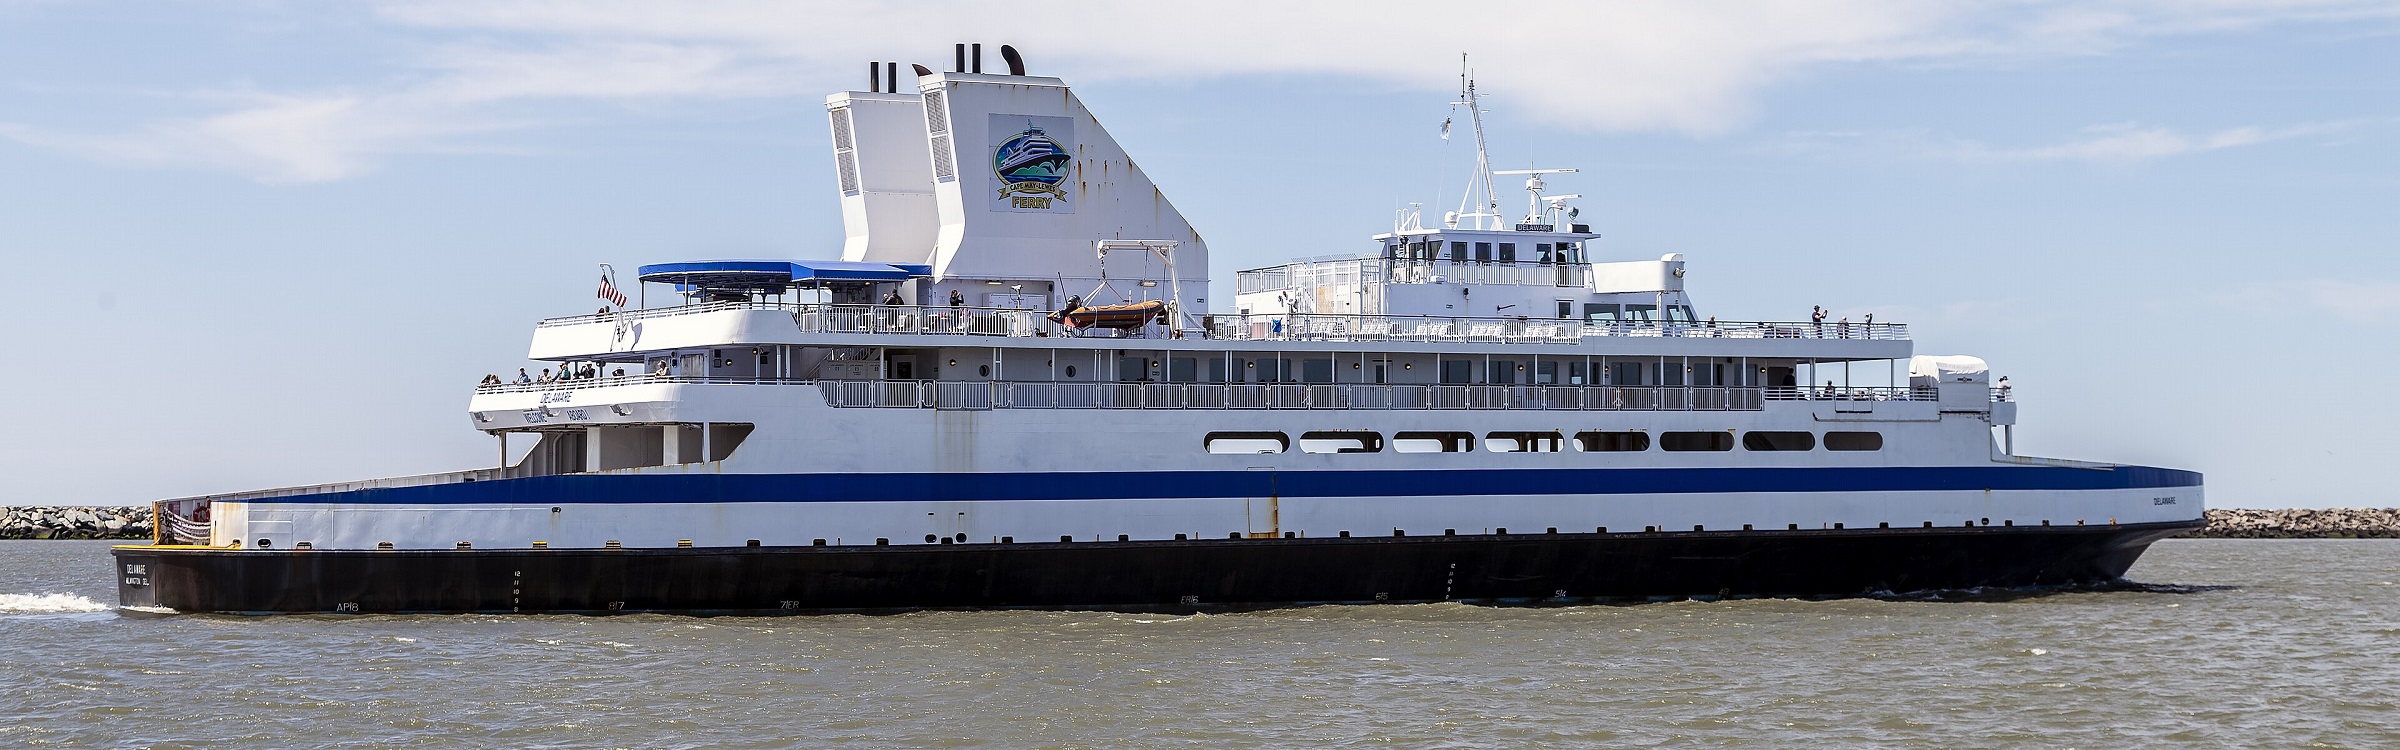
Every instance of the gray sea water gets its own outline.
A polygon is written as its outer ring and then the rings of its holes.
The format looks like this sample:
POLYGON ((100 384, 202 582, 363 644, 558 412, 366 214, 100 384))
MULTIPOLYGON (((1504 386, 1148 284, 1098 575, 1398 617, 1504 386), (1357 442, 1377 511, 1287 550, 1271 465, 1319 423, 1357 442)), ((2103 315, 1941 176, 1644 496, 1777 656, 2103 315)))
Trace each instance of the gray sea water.
POLYGON ((115 613, 105 542, 0 542, 0 747, 107 747, 1313 747, 2400 747, 2400 540, 2172 540, 2157 545, 2130 574, 2150 587, 2002 599, 1689 602, 1537 609, 1436 605, 1346 606, 1185 617, 1066 612, 1008 612, 766 618, 511 616, 130 617, 115 613))

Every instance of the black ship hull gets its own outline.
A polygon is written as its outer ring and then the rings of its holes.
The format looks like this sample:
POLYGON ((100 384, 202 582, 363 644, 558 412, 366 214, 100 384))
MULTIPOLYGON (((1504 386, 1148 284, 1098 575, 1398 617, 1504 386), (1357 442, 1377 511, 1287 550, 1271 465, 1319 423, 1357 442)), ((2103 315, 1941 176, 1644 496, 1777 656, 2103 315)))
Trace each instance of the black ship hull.
POLYGON ((334 551, 237 550, 128 546, 114 550, 123 606, 221 613, 602 613, 775 614, 1017 608, 1179 612, 1343 603, 1454 601, 1503 605, 1557 604, 1695 597, 1838 597, 1921 591, 2087 585, 2117 581, 2152 542, 2197 527, 2197 523, 2092 526, 2021 526, 1783 531, 1727 531, 869 546, 621 549, 334 551))

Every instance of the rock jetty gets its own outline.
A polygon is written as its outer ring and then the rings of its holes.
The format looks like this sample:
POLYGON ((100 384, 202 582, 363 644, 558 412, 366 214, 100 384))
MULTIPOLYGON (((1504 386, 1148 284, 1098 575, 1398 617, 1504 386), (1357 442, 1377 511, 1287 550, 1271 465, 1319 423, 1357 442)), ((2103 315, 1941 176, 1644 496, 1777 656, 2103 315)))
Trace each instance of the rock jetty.
POLYGON ((2205 527, 2183 535, 2189 538, 2400 538, 2400 508, 2334 508, 2330 509, 2211 509, 2204 511, 2205 527))
POLYGON ((149 539, 152 535, 152 510, 148 507, 82 507, 16 507, 0 508, 0 539, 149 539))

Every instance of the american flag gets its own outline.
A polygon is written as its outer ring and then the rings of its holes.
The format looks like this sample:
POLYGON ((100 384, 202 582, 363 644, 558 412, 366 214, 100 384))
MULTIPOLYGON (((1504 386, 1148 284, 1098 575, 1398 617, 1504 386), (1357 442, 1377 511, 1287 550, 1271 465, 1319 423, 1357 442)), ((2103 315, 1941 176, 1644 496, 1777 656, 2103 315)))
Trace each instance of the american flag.
POLYGON ((627 298, 613 283, 612 275, 605 268, 601 274, 597 297, 608 302, 617 307, 622 308, 627 304, 627 298))

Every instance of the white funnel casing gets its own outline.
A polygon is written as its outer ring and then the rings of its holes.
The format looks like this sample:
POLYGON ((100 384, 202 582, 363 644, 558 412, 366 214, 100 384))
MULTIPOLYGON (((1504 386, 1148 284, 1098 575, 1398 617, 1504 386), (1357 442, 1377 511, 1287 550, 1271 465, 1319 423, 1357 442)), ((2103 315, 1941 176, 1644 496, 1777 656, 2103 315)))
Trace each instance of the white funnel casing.
POLYGON ((923 98, 918 94, 848 91, 826 97, 832 134, 845 237, 841 260, 856 262, 923 264, 929 261, 940 223, 934 199, 932 164, 927 154, 923 98))
MULTIPOLYGON (((1130 298, 1162 299, 1171 281, 1179 285, 1185 314, 1205 313, 1208 285, 1207 250, 1199 235, 1065 85, 1057 78, 966 73, 939 73, 918 78, 924 118, 919 159, 929 150, 938 229, 929 261, 941 282, 988 281, 1056 282, 1051 302, 1096 291, 1103 267, 1094 244, 1101 240, 1166 240, 1175 241, 1173 280, 1158 257, 1141 251, 1111 251, 1105 264, 1110 286, 1130 298), (1160 282, 1154 289, 1138 288, 1142 278, 1160 282)), ((1117 301, 1103 291, 1087 302, 1105 304, 1117 301)), ((882 216, 869 211, 867 217, 880 223, 882 216)))

